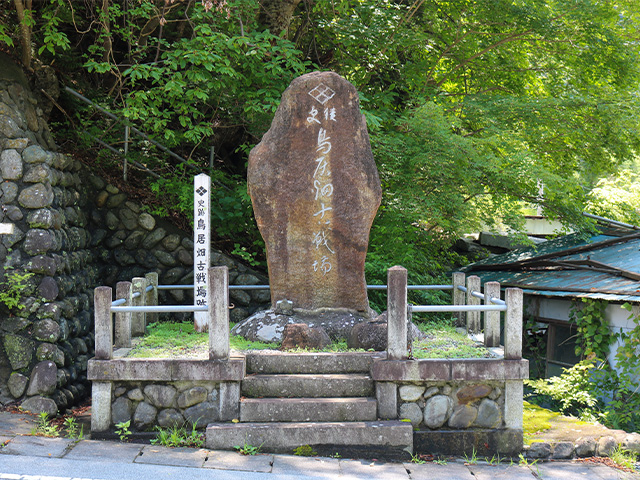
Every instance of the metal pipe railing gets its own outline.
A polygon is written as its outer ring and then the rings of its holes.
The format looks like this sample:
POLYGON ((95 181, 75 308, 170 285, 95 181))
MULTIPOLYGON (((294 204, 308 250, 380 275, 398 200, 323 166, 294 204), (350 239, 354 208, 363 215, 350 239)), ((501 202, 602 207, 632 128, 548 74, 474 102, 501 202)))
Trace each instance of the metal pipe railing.
POLYGON ((506 305, 434 305, 409 305, 408 307, 411 312, 419 313, 434 312, 467 312, 474 311, 472 312, 495 311, 506 311, 507 309, 506 305))
POLYGON ((110 311, 117 313, 133 312, 142 313, 171 313, 194 312, 207 311, 208 307, 206 306, 182 305, 170 305, 166 306, 112 306, 110 311))

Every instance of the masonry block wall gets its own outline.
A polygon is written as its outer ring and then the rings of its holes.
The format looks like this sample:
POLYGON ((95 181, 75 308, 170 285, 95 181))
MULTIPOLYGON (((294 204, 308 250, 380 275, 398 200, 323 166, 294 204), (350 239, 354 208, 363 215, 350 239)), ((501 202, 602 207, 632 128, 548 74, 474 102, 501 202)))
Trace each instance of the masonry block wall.
MULTIPOLYGON (((94 354, 93 289, 101 285, 115 286, 115 282, 157 271, 161 284, 192 284, 192 232, 182 232, 170 223, 145 212, 141 205, 131 201, 117 188, 90 172, 89 168, 71 156, 58 152, 40 105, 22 71, 4 56, 0 56, 0 222, 14 224, 14 234, 0 236, 0 292, 8 292, 17 279, 26 275, 24 288, 19 288, 20 304, 12 309, 0 302, 0 405, 22 399, 24 408, 53 414, 71 407, 90 395, 90 383, 86 376, 87 362, 94 354)), ((232 320, 239 321, 269 302, 269 291, 233 291, 231 300, 235 307, 231 312, 232 320)), ((265 277, 217 251, 212 256, 212 264, 229 266, 230 284, 268 284, 265 277)), ((159 302, 165 304, 190 303, 194 300, 190 291, 178 290, 161 292, 159 302)))

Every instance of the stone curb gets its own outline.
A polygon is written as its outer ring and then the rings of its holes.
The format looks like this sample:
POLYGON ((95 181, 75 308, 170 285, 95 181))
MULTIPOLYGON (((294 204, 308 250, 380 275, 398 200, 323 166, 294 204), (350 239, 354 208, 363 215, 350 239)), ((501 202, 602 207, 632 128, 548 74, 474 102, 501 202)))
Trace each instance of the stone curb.
POLYGON ((559 459, 566 460, 576 458, 580 458, 596 456, 603 457, 609 457, 618 447, 636 454, 640 454, 640 434, 634 433, 630 433, 622 438, 616 438, 612 435, 597 437, 591 436, 578 438, 575 443, 566 441, 554 442, 534 441, 531 445, 523 447, 523 453, 527 458, 544 460, 559 459))

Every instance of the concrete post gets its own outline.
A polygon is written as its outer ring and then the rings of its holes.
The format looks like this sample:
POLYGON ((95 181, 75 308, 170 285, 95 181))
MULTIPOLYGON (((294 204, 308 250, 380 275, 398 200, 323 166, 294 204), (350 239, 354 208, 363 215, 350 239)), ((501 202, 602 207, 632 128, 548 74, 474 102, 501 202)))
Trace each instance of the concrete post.
MULTIPOLYGON (((467 279, 467 284, 466 301, 467 305, 479 306, 481 303, 480 299, 472 295, 472 292, 481 292, 481 282, 479 276, 469 276, 467 279)), ((480 316, 480 311, 468 311, 466 317, 466 325, 468 333, 477 333, 481 331, 480 316)))
MULTIPOLYGON (((113 386, 112 382, 98 382, 94 381, 92 384, 92 396, 91 419, 91 432, 104 432, 109 430, 111 426, 111 418, 112 392, 113 386)), ((106 287, 97 287, 100 288, 108 288, 106 287)))
POLYGON ((229 358, 229 307, 228 267, 222 266, 220 267, 213 267, 209 269, 209 283, 208 287, 210 294, 210 301, 208 305, 209 355, 210 360, 218 359, 225 360, 229 358))
POLYGON ((240 418, 240 382, 221 382, 219 387, 220 415, 220 421, 224 422, 240 418))
MULTIPOLYGON (((500 311, 488 311, 484 313, 484 342, 486 347, 496 347, 500 345, 500 311)), ((484 284, 485 305, 492 305, 490 299, 495 298, 500 299, 500 282, 488 282, 484 284)))
POLYGON ((522 328, 523 306, 523 293, 521 289, 515 288, 507 288, 505 294, 505 300, 507 307, 505 318, 505 328, 504 343, 505 341, 504 356, 505 359, 522 359, 522 328))
POLYGON ((505 395, 504 414, 505 428, 523 430, 523 380, 505 380, 505 395))
MULTIPOLYGON (((115 348, 131 348, 131 312, 118 312, 115 316, 115 348)), ((116 286, 116 300, 124 298, 126 303, 122 306, 130 306, 132 303, 132 287, 131 282, 123 281, 125 282, 118 282, 116 286)))
POLYGON ((400 266, 395 266, 388 269, 388 298, 387 300, 388 324, 387 337, 388 335, 387 354, 387 360, 399 360, 407 358, 407 270, 400 266))
POLYGON ((95 358, 101 360, 108 360, 112 358, 113 348, 113 330, 111 310, 112 296, 112 287, 101 286, 94 289, 94 307, 95 341, 95 358))
MULTIPOLYGON (((145 306, 146 294, 145 290, 147 285, 146 278, 140 277, 134 277, 132 280, 132 295, 138 292, 141 294, 135 298, 132 298, 132 306, 145 306)), ((146 324, 145 312, 132 312, 131 329, 131 336, 142 336, 145 334, 146 324)))
MULTIPOLYGON (((147 285, 153 286, 153 289, 146 293, 147 297, 144 304, 151 306, 158 306, 158 272, 151 272, 144 275, 147 281, 147 285)), ((147 325, 158 321, 158 313, 147 313, 145 321, 147 325)))
POLYGON ((392 382, 376 382, 376 396, 378 407, 378 418, 385 420, 398 419, 398 402, 397 385, 392 382))
MULTIPOLYGON (((453 291, 452 295, 452 299, 453 305, 465 305, 465 292, 461 291, 457 286, 465 286, 465 274, 461 272, 454 272, 452 276, 453 291)), ((455 326, 461 327, 465 326, 465 312, 453 312, 456 317, 455 326)))

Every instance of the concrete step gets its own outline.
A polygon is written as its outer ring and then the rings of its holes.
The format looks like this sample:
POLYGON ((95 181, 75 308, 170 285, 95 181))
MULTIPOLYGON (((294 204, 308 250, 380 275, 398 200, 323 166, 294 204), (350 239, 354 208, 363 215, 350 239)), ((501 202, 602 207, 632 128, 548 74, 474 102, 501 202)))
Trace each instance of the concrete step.
POLYGON ((332 422, 375 421, 377 417, 377 403, 375 398, 355 397, 345 398, 243 398, 240 405, 240 422, 332 422))
POLYGON ((245 377, 241 385, 241 394, 246 397, 258 398, 263 397, 315 398, 346 397, 369 397, 374 396, 374 383, 370 376, 363 374, 318 374, 314 375, 304 374, 279 374, 267 375, 258 374, 245 377))
POLYGON ((246 365, 247 373, 256 373, 269 374, 280 373, 301 374, 324 373, 355 373, 370 372, 371 366, 375 360, 386 358, 386 354, 379 352, 372 353, 368 352, 357 353, 353 352, 335 353, 302 353, 270 352, 252 352, 246 354, 246 365))
POLYGON ((260 452, 293 453, 296 448, 307 445, 320 455, 333 455, 338 454, 355 458, 408 458, 413 451, 413 429, 410 423, 395 420, 391 421, 358 422, 282 423, 219 423, 209 424, 206 430, 205 448, 216 450, 230 450, 237 446, 249 445, 260 448, 260 452))

